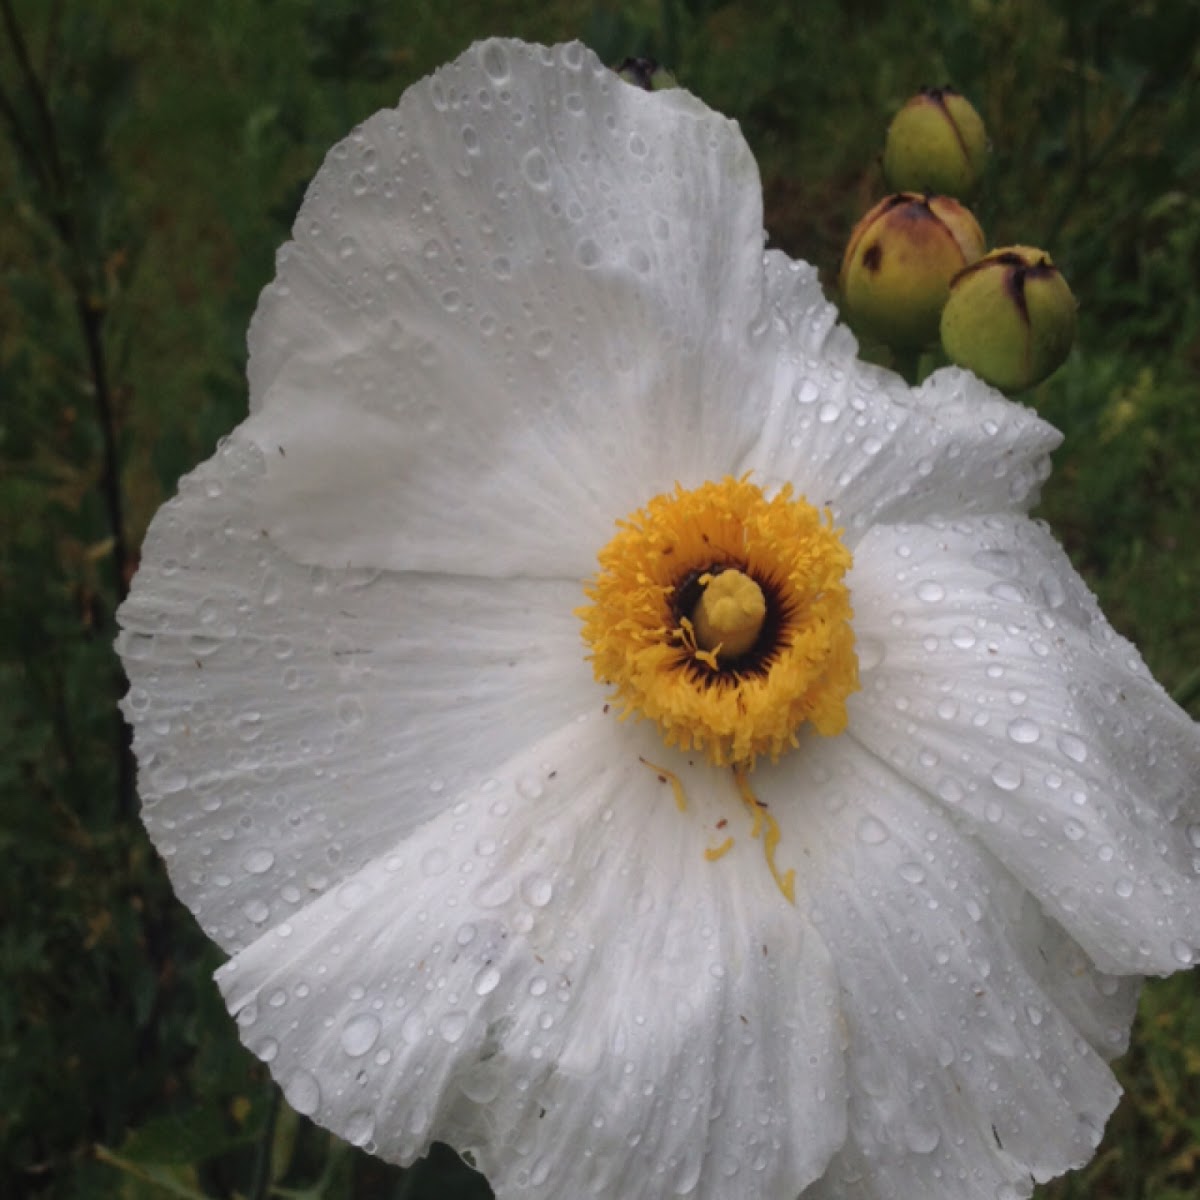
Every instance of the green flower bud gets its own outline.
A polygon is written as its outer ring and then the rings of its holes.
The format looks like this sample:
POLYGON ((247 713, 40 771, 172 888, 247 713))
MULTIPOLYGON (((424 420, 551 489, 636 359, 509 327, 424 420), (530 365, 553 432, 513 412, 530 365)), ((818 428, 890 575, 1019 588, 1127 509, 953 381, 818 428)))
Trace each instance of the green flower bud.
POLYGON ((987 155, 987 137, 983 121, 972 105, 953 88, 924 88, 906 103, 894 117, 888 130, 883 162, 885 176, 890 187, 897 190, 929 190, 964 199, 973 194, 983 174, 987 155))
POLYGON ((994 386, 1007 391, 1020 390, 1042 381, 1064 361, 1075 338, 1077 303, 1066 281, 1045 252, 1027 246, 1011 246, 994 250, 955 276, 941 319, 941 342, 948 357, 994 386))
POLYGON ((844 316, 857 331, 893 347, 920 348, 936 340, 941 310, 948 296, 950 280, 966 266, 979 258, 985 250, 984 234, 968 209, 948 197, 901 193, 879 202, 855 226, 844 256, 839 277, 844 316))
POLYGON ((677 82, 673 74, 653 59, 642 57, 629 57, 615 68, 617 75, 626 82, 648 91, 655 91, 678 87, 677 82))

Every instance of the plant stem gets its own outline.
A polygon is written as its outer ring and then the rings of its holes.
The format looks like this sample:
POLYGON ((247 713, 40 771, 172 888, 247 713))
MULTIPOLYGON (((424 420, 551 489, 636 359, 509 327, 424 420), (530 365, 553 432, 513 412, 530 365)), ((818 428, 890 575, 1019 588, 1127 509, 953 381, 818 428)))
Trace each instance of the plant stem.
MULTIPOLYGON (((23 129, 18 111, 7 95, 0 93, 0 109, 19 153, 46 194, 48 216, 66 252, 69 282, 85 352, 102 446, 100 489, 112 544, 111 563, 114 602, 106 616, 115 622, 115 611, 127 594, 131 569, 121 484, 117 415, 106 361, 104 327, 106 311, 99 289, 91 281, 101 275, 90 267, 79 232, 59 144, 52 108, 34 65, 10 0, 0 0, 0 15, 22 80, 32 101, 37 128, 33 134, 23 129)), ((118 713, 116 731, 119 812, 124 816, 132 814, 135 788, 135 769, 128 729, 118 713)), ((125 679, 118 667, 116 683, 118 693, 125 692, 125 679)))

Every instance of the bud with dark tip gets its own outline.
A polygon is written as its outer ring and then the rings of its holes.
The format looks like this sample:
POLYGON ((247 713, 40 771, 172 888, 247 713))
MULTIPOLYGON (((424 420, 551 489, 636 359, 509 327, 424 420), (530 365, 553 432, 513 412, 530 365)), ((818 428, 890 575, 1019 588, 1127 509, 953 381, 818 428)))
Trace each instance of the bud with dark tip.
POLYGON ((970 102, 951 87, 923 89, 903 106, 893 119, 888 130, 883 161, 884 173, 890 187, 897 190, 927 190, 965 199, 973 194, 983 174, 987 155, 987 137, 983 121, 970 102))
POLYGON ((955 276, 941 320, 942 345, 948 357, 994 386, 1011 392, 1041 382, 1065 360, 1075 337, 1077 303, 1063 276, 1044 252, 1024 245, 996 249, 955 276))
POLYGON ((626 82, 648 91, 657 91, 679 86, 673 74, 653 59, 642 57, 626 58, 616 69, 618 76, 626 82))
POLYGON ((842 262, 839 278, 844 314, 853 328, 870 337, 896 348, 919 349, 936 340, 941 310, 948 296, 951 277, 984 254, 985 240, 981 229, 968 209, 948 197, 902 193, 886 198, 869 211, 854 228, 842 262))

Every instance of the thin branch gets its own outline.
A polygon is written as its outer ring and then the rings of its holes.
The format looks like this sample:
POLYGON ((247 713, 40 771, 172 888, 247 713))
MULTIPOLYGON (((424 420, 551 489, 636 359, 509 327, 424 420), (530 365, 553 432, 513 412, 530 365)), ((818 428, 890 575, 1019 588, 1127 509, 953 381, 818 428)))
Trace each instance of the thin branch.
MULTIPOLYGON (((102 276, 88 261, 75 218, 72 193, 65 174, 52 107, 34 65, 10 0, 0 0, 0 15, 24 84, 29 92, 39 128, 36 134, 24 130, 17 110, 5 94, 2 98, 3 114, 15 142, 47 196, 47 214, 67 253, 68 276, 89 370, 102 449, 100 489, 112 542, 113 605, 108 617, 115 620, 115 610, 127 595, 131 562, 125 525, 116 410, 106 362, 104 328, 106 309, 91 280, 102 276)), ((118 807, 122 816, 131 815, 134 806, 135 770, 129 732, 119 714, 116 719, 116 743, 118 770, 118 807)), ((115 690, 123 693, 126 683, 118 667, 115 690)))
POLYGON ((32 97, 36 114, 42 127, 41 132, 46 141, 50 157, 50 166, 57 184, 60 188, 64 182, 54 123, 48 100, 29 55, 28 49, 11 5, 11 0, 0 0, 0 12, 19 68, 32 97))

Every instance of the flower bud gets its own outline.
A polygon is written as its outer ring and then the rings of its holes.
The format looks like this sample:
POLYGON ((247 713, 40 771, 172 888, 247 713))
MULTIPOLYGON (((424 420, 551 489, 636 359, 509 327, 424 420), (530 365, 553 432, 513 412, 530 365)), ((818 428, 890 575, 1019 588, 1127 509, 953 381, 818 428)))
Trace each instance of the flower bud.
POLYGON ((1011 246, 994 250, 955 276, 941 319, 941 342, 948 357, 994 386, 1011 392, 1041 382, 1065 360, 1075 337, 1077 303, 1066 281, 1045 252, 1027 246, 1011 246))
POLYGON ((984 254, 984 234, 968 209, 947 197, 902 193, 886 198, 869 211, 854 228, 843 259, 839 279, 845 317, 857 331, 894 347, 920 348, 936 340, 941 309, 947 299, 951 277, 984 254))
POLYGON ((951 87, 924 89, 906 103, 894 117, 888 130, 883 161, 884 173, 890 187, 899 190, 928 190, 966 199, 974 192, 983 173, 987 155, 987 137, 982 119, 969 101, 951 87))
POLYGON ((678 87, 677 82, 673 74, 653 59, 642 57, 629 57, 615 68, 616 72, 624 81, 647 91, 656 91, 678 87))

